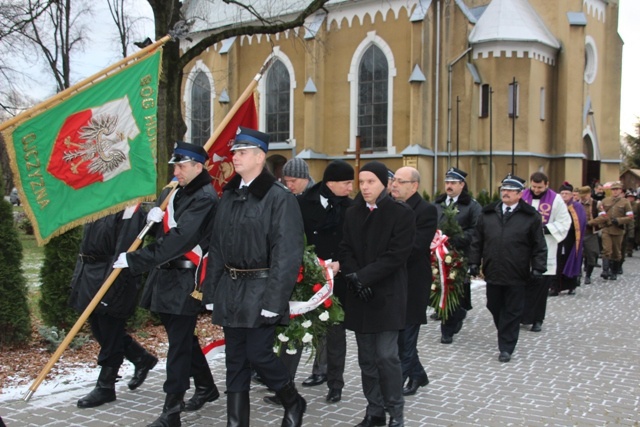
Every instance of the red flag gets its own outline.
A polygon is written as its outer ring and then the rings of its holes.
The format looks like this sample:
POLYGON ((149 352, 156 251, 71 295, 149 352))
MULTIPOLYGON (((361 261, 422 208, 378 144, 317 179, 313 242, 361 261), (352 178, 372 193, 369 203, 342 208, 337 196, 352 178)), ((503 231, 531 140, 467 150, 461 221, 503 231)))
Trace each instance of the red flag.
POLYGON ((241 126, 253 129, 257 129, 258 125, 258 119, 253 95, 251 95, 242 105, 214 143, 208 153, 210 158, 207 162, 205 166, 213 178, 213 184, 218 194, 222 194, 222 187, 234 176, 234 169, 232 161, 232 154, 230 150, 234 140, 238 126, 241 126))

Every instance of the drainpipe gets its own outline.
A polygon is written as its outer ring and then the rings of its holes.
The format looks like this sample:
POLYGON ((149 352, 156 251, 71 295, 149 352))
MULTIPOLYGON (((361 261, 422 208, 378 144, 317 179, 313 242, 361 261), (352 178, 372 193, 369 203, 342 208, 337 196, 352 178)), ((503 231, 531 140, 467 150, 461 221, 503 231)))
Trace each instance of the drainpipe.
POLYGON ((453 66, 469 52, 473 48, 469 47, 452 61, 448 65, 448 106, 447 129, 447 141, 448 163, 448 167, 452 166, 451 165, 451 123, 452 101, 452 70, 453 66))
POLYGON ((440 73, 440 0, 437 0, 436 7, 436 32, 437 30, 436 39, 436 65, 435 88, 435 114, 434 137, 434 165, 433 190, 432 195, 435 200, 435 195, 437 191, 438 173, 438 145, 439 131, 438 127, 439 121, 439 95, 440 73))

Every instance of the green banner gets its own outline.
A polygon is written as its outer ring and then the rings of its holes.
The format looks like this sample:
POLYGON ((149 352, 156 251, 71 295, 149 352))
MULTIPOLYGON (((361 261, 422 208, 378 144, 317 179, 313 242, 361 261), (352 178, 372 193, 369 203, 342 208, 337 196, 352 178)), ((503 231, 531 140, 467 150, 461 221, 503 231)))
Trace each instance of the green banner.
POLYGON ((78 93, 33 117, 27 118, 11 129, 3 132, 7 145, 15 182, 20 191, 25 210, 33 224, 37 241, 42 244, 71 228, 120 210, 126 206, 144 200, 156 198, 157 95, 161 50, 157 51, 84 88, 78 93))

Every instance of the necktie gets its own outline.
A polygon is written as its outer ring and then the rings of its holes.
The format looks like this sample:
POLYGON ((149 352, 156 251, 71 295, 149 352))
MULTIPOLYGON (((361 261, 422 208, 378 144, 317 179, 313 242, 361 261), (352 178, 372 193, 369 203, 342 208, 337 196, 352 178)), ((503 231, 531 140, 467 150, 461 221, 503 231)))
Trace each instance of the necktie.
POLYGON ((511 207, 506 207, 505 209, 504 216, 505 218, 511 215, 512 211, 511 213, 511 207))
POLYGON ((376 208, 372 206, 371 206, 369 207, 370 211, 372 211, 376 208))
POLYGON ((453 200, 452 198, 448 198, 447 202, 447 206, 451 206, 452 202, 453 204, 453 200))

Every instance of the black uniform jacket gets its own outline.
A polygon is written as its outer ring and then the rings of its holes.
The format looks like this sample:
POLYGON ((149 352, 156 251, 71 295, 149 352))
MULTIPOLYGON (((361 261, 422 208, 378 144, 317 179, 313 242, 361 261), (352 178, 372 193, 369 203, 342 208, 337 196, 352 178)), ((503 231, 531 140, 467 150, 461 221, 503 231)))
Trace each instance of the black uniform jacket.
MULTIPOLYGON (((128 249, 144 226, 145 214, 138 209, 131 215, 124 216, 124 211, 104 217, 84 226, 83 235, 79 254, 71 283, 70 305, 80 313, 86 308, 112 271, 112 265, 119 253, 124 252, 128 249)), ((116 279, 95 310, 96 313, 103 313, 116 317, 125 318, 132 314, 135 307, 142 277, 133 275, 128 269, 123 269, 116 279)))
POLYGON ((543 232, 541 216, 535 209, 520 199, 513 212, 507 219, 503 222, 502 202, 494 202, 483 208, 477 224, 476 230, 468 256, 469 264, 481 265, 487 283, 492 285, 523 286, 529 282, 532 270, 546 272, 547 248, 543 232))
MULTIPOLYGON (((185 260, 184 255, 199 244, 203 254, 207 251, 210 232, 218 201, 215 190, 211 183, 211 178, 205 169, 197 176, 187 185, 178 189, 174 199, 175 218, 177 225, 165 233, 162 223, 156 225, 156 241, 138 250, 127 255, 128 264, 132 272, 150 271, 140 305, 154 312, 181 315, 195 315, 200 311, 202 303, 190 295, 195 288, 195 269, 173 268, 159 268, 172 260, 185 260)), ((158 201, 158 206, 168 195, 170 190, 165 188, 158 201)))
POLYGON ((374 296, 371 301, 365 302, 358 298, 351 292, 347 292, 345 307, 345 327, 356 332, 371 333, 404 329, 406 322, 407 290, 407 274, 406 263, 413 247, 416 227, 414 211, 405 203, 393 200, 384 190, 376 202, 377 208, 371 212, 361 197, 357 197, 354 205, 347 210, 339 257, 342 273, 347 274, 355 272, 362 283, 372 288, 374 296))
POLYGON ((294 195, 265 170, 247 188, 239 189, 241 178, 238 174, 225 186, 213 228, 207 272, 204 285, 205 301, 213 303, 213 323, 226 327, 247 328, 259 327, 263 322, 260 314, 263 309, 278 314, 280 323, 287 324, 289 320, 289 301, 301 266, 304 247, 304 230, 299 206, 294 195), (232 278, 224 266, 240 269, 268 269, 268 278, 232 278))

